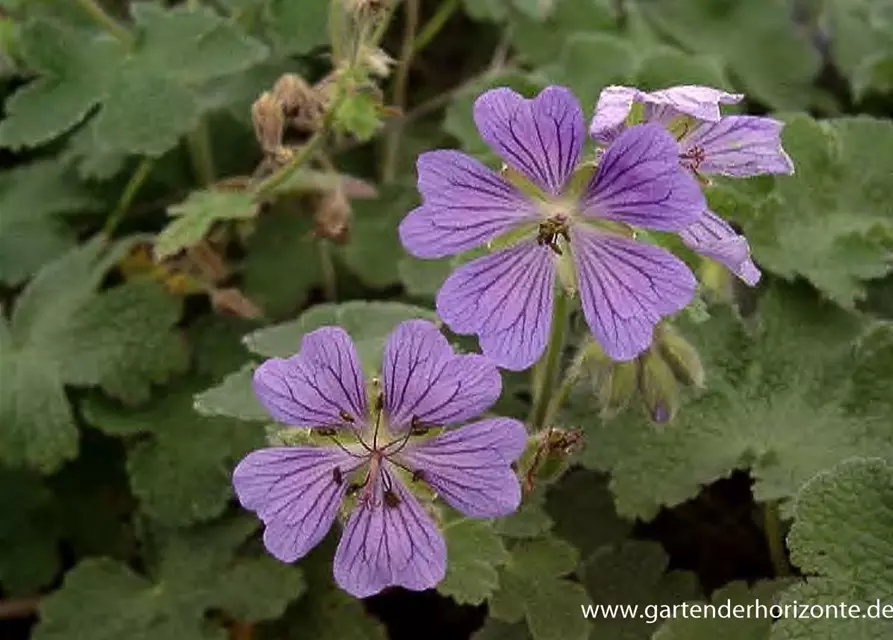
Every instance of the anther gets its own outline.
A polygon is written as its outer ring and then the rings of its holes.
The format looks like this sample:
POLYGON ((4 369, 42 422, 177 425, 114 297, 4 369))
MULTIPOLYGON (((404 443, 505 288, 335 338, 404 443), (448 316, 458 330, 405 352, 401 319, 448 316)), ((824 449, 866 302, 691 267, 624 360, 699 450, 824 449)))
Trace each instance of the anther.
POLYGON ((398 495, 392 490, 388 490, 384 492, 384 503, 387 507, 392 508, 398 507, 401 501, 398 495))
POLYGON ((355 419, 353 415, 342 409, 339 413, 340 418, 345 422, 351 424, 355 423, 355 419))
POLYGON ((333 479, 334 483, 339 486, 343 484, 343 475, 340 467, 335 466, 332 471, 333 479))
POLYGON ((337 435, 337 429, 330 427, 320 427, 316 429, 318 434, 325 437, 329 437, 337 435))

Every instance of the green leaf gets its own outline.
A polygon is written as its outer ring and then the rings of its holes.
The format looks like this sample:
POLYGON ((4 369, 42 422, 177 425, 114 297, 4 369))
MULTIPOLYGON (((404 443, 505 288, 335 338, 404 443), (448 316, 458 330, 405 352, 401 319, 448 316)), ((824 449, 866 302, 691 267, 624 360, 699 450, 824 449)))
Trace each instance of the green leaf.
POLYGON ((250 350, 264 357, 288 357, 298 352, 304 334, 324 326, 340 326, 350 334, 356 345, 362 364, 367 372, 378 371, 384 345, 389 335, 398 324, 406 320, 419 318, 437 322, 436 315, 430 310, 397 302, 382 302, 353 301, 341 304, 324 304, 315 306, 300 316, 297 320, 254 332, 245 337, 245 342, 250 350))
POLYGON ((511 560, 500 537, 494 530, 491 521, 459 518, 444 524, 443 529, 447 545, 448 562, 446 578, 436 587, 439 592, 452 598, 460 604, 481 604, 491 596, 498 586, 498 568, 511 560))
POLYGON ((85 189, 78 185, 69 172, 62 164, 54 162, 38 162, 0 173, 0 281, 14 285, 19 284, 45 264, 61 255, 75 243, 73 233, 58 216, 62 214, 93 209, 97 204, 85 189))
POLYGON ((51 492, 39 479, 29 474, 14 472, 0 468, 0 510, 3 514, 0 524, 0 584, 5 592, 15 595, 30 593, 48 584, 54 577, 59 568, 60 561, 58 548, 59 528, 58 515, 54 508, 51 492))
POLYGON ((21 89, 9 100, 7 119, 0 124, 0 145, 15 148, 40 145, 66 132, 85 119, 96 106, 100 107, 91 124, 96 145, 109 151, 121 151, 158 157, 175 145, 180 137, 194 128, 202 111, 196 91, 199 84, 209 80, 241 71, 264 59, 268 51, 260 43, 247 37, 206 7, 180 7, 166 9, 150 3, 137 3, 132 8, 135 31, 133 43, 120 42, 103 33, 75 30, 54 21, 32 21, 24 27, 22 38, 25 59, 37 70, 38 78, 21 89))
POLYGON ((810 104, 815 93, 812 83, 820 68, 820 58, 804 31, 795 24, 786 3, 773 0, 753 0, 746 2, 731 2, 727 0, 663 0, 659 2, 639 1, 641 13, 657 28, 694 53, 716 56, 738 78, 748 95, 776 109, 800 109, 810 104))
POLYGON ((131 442, 127 456, 127 467, 133 493, 140 501, 142 510, 154 519, 166 525, 181 526, 212 518, 221 514, 232 496, 231 473, 236 462, 249 451, 264 445, 264 433, 262 428, 231 419, 203 417, 193 410, 193 393, 207 384, 200 381, 180 380, 150 403, 136 410, 128 410, 98 398, 91 398, 84 406, 84 417, 95 427, 111 435, 126 438, 131 442))
POLYGON ((813 576, 783 593, 783 604, 797 602, 839 608, 840 603, 861 606, 860 617, 841 619, 827 617, 804 619, 783 618, 776 623, 771 634, 772 640, 827 640, 845 637, 871 640, 889 638, 893 630, 893 620, 884 617, 862 618, 863 614, 870 614, 868 606, 889 605, 893 597, 893 567, 889 561, 893 554, 893 466, 889 461, 875 458, 848 460, 810 480, 798 494, 794 509, 794 522, 788 537, 792 560, 804 573, 813 576))
POLYGON ((823 3, 825 23, 831 43, 831 54, 836 64, 848 77, 857 97, 861 97, 873 87, 884 92, 891 86, 881 82, 876 72, 880 66, 893 63, 893 6, 886 0, 827 0, 823 3))
POLYGON ((614 31, 618 29, 618 20, 612 3, 601 0, 555 0, 553 10, 546 20, 530 17, 519 12, 514 13, 511 20, 512 28, 511 37, 516 50, 528 61, 536 65, 549 65, 559 59, 567 41, 575 34, 614 31))
POLYGON ((634 605, 643 611, 635 617, 600 617, 588 620, 592 626, 591 638, 615 638, 625 640, 649 640, 655 628, 654 621, 649 619, 646 605, 672 605, 697 598, 700 594, 697 578, 693 573, 678 571, 667 571, 669 559, 659 544, 645 541, 628 541, 619 545, 603 547, 585 560, 581 567, 581 578, 595 606, 634 605))
MULTIPOLYGON (((796 288, 776 287, 766 293, 757 311, 755 335, 748 335, 731 314, 716 311, 711 319, 683 332, 698 349, 707 373, 708 391, 682 407, 674 422, 659 430, 633 411, 606 423, 594 419, 594 400, 584 386, 569 405, 568 422, 581 424, 598 445, 585 448, 580 460, 592 469, 610 470, 618 510, 622 515, 651 519, 661 506, 673 506, 696 495, 700 487, 732 473, 735 469, 749 469, 754 479, 754 493, 757 501, 784 500, 793 496, 801 484, 817 472, 853 455, 893 456, 893 417, 884 403, 856 412, 850 406, 864 389, 849 376, 872 351, 852 348, 863 329, 859 319, 815 299, 814 294, 796 288)), ((890 386, 890 370, 876 384, 890 386)))
POLYGON ((883 235, 893 233, 893 186, 889 179, 893 169, 893 150, 893 123, 864 117, 817 122, 805 116, 790 117, 783 133, 783 141, 796 166, 796 175, 778 177, 774 190, 766 200, 751 207, 752 197, 744 194, 727 202, 720 202, 719 210, 743 225, 757 261, 786 278, 805 277, 835 302, 850 308, 865 295, 864 280, 880 277, 893 269, 883 235))
POLYGON ((221 383, 196 395, 194 408, 200 413, 207 416, 220 416, 237 418, 243 420, 270 421, 269 415, 258 401, 252 387, 252 380, 255 366, 250 364, 237 371, 226 376, 221 383))
POLYGON ((506 86, 528 97, 532 97, 547 85, 544 80, 526 73, 515 71, 506 71, 471 83, 457 95, 447 109, 443 125, 445 131, 458 139, 463 150, 485 161, 494 162, 498 160, 497 156, 481 138, 474 123, 473 116, 473 103, 482 92, 492 88, 506 86))
POLYGON ((550 530, 553 525, 552 519, 545 509, 545 493, 542 489, 538 488, 525 497, 519 509, 511 515, 496 519, 494 523, 496 529, 501 535, 511 538, 534 538, 550 530))
POLYGON ((350 240, 338 250, 338 254, 348 267, 369 287, 384 288, 400 281, 398 266, 400 260, 405 254, 397 232, 398 223, 419 203, 415 186, 395 185, 382 188, 380 196, 376 199, 355 201, 352 205, 353 217, 350 240))
POLYGON ((490 601, 490 611, 493 616, 507 622, 519 622, 523 617, 527 622, 533 640, 584 640, 589 637, 590 624, 580 613, 579 605, 589 604, 589 598, 581 585, 563 577, 573 571, 577 563, 577 555, 572 546, 553 538, 545 537, 533 540, 520 542, 510 549, 511 561, 504 568, 500 575, 500 589, 490 601))
POLYGON ((496 618, 490 617, 486 621, 484 626, 472 636, 473 640, 530 640, 530 635, 526 623, 516 623, 514 624, 506 623, 496 618))
POLYGON ((508 17, 509 0, 463 0, 463 7, 464 11, 470 18, 481 21, 502 22, 508 17))
POLYGON ((726 75, 722 64, 714 57, 707 55, 693 55, 668 46, 655 46, 646 52, 636 73, 635 86, 648 90, 659 90, 671 86, 691 84, 705 85, 731 91, 735 88, 726 75))
POLYGON ((566 40, 557 63, 549 69, 551 79, 570 88, 584 105, 594 104, 601 90, 608 85, 629 83, 638 65, 639 54, 633 42, 612 33, 572 33, 566 40))
POLYGON ((283 54, 305 54, 316 48, 328 44, 328 28, 329 4, 328 0, 304 0, 297 2, 290 0, 270 0, 266 6, 266 21, 268 30, 277 50, 283 54))
POLYGON ((261 217, 247 247, 248 253, 244 263, 244 292, 262 308, 267 316, 276 318, 291 313, 304 306, 312 290, 319 285, 321 277, 319 247, 319 241, 314 234, 312 217, 309 212, 301 210, 295 211, 283 207, 261 217))
POLYGON ((171 256, 200 242, 210 231, 214 223, 221 221, 251 219, 257 215, 258 207, 252 195, 248 193, 228 191, 198 191, 192 193, 185 201, 177 205, 169 207, 168 213, 176 219, 169 223, 159 234, 156 240, 154 250, 156 258, 160 260, 171 256))
POLYGON ((33 633, 35 640, 67 640, 75 630, 81 640, 115 640, 125 637, 135 640, 170 638, 180 640, 202 640, 227 637, 219 622, 205 620, 212 610, 223 610, 240 621, 251 622, 277 617, 306 588, 300 570, 266 557, 240 557, 234 552, 255 526, 250 521, 236 520, 167 536, 162 543, 159 556, 144 576, 127 566, 106 558, 83 560, 67 574, 62 588, 40 601, 40 621, 33 633))
POLYGON ((330 535, 301 562, 301 567, 306 573, 309 586, 306 594, 299 602, 292 606, 271 637, 285 638, 295 629, 300 629, 302 636, 319 640, 386 640, 388 636, 384 627, 378 619, 367 613, 362 602, 343 591, 334 584, 332 573, 332 558, 335 552, 334 536, 330 535))
POLYGON ((632 527, 632 523, 622 519, 616 514, 613 497, 608 489, 606 479, 603 475, 577 468, 565 475, 559 482, 549 487, 547 498, 547 511, 555 521, 554 530, 555 534, 571 543, 585 556, 603 546, 615 543, 627 537, 632 527))
POLYGON ((397 269, 401 280, 408 294, 419 297, 433 299, 443 283, 454 268, 453 259, 423 260, 406 255, 401 257, 397 265, 397 269))
POLYGON ((676 617, 666 622, 653 636, 653 640, 713 640, 720 637, 726 640, 768 640, 772 624, 771 617, 763 614, 757 615, 755 607, 757 601, 767 608, 776 601, 779 590, 785 586, 785 581, 762 581, 751 587, 742 582, 733 582, 714 592, 711 599, 711 604, 716 607, 717 616, 709 617, 709 610, 702 609, 704 617, 676 617), (741 616, 735 615, 735 606, 740 606, 741 616), (752 608, 748 615, 748 605, 752 608))
POLYGON ((132 282, 97 294, 96 287, 122 246, 113 247, 103 259, 101 241, 94 241, 69 252, 41 269, 19 297, 10 323, 0 319, 0 372, 4 383, 0 389, 0 460, 15 466, 26 465, 50 471, 76 453, 78 436, 63 386, 100 386, 107 392, 131 403, 147 399, 151 385, 186 367, 185 345, 171 329, 180 317, 179 304, 156 283, 132 282))

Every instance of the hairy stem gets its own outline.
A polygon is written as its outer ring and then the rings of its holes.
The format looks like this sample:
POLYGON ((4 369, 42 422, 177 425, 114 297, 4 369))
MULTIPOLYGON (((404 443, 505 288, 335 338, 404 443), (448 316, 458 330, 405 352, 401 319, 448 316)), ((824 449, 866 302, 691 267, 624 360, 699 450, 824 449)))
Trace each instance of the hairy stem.
POLYGON ((122 25, 108 14, 95 0, 76 0, 77 3, 92 20, 105 31, 117 39, 128 44, 132 41, 132 37, 128 29, 122 25))
POLYGON ((418 55, 436 36, 456 11, 459 8, 460 0, 447 0, 442 2, 433 16, 428 20, 415 39, 412 55, 418 55))
POLYGON ((559 288, 556 292, 555 298, 550 336, 545 355, 536 366, 535 375, 534 403, 530 419, 530 426, 535 430, 542 428, 546 421, 548 408, 553 394, 562 355, 567 322, 568 300, 564 291, 559 288))
POLYGON ((196 129, 189 134, 188 139, 189 151, 196 179, 205 186, 215 183, 216 175, 210 135, 206 118, 202 118, 196 129))
POLYGON ((103 234, 110 237, 123 219, 137 194, 148 178, 155 164, 154 158, 145 157, 140 162, 127 184, 114 210, 105 223, 103 230, 103 234))
POLYGON ((565 376, 557 391, 551 397, 548 404, 543 425, 548 425, 553 424, 558 414, 570 395, 579 378, 583 364, 582 351, 576 358, 565 374, 565 376))
POLYGON ((331 241, 325 238, 317 239, 319 257, 324 300, 331 302, 337 300, 337 275, 332 252, 331 241))
POLYGON ((332 59, 332 66, 336 68, 341 60, 342 54, 343 22, 343 3, 339 0, 330 0, 330 8, 328 25, 329 29, 329 36, 332 59))
POLYGON ((770 501, 763 505, 764 532, 776 578, 791 575, 792 571, 787 558, 780 518, 778 501, 770 501))
MULTIPOLYGON (((392 105, 402 112, 405 107, 409 72, 415 48, 415 40, 419 17, 419 0, 405 0, 405 22, 402 47, 393 90, 392 105)), ((399 125, 393 129, 385 140, 385 145, 382 178, 383 182, 389 182, 394 179, 396 172, 400 142, 402 137, 403 127, 399 125)))

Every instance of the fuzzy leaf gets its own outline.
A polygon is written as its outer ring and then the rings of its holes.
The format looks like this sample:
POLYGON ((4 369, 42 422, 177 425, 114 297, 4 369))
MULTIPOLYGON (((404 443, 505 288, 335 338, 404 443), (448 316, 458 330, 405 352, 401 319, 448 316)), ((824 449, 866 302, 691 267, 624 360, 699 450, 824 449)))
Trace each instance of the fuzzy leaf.
POLYGON ((144 512, 160 523, 173 526, 181 526, 209 519, 221 514, 232 495, 231 473, 236 461, 252 449, 264 444, 264 429, 231 419, 203 417, 193 410, 193 393, 207 384, 200 381, 180 380, 151 403, 136 410, 128 410, 95 397, 84 406, 85 418, 94 426, 107 433, 133 441, 129 447, 127 465, 131 487, 144 512))
POLYGON ((579 605, 589 604, 589 598, 581 585, 563 577, 573 571, 577 563, 577 555, 572 546, 553 538, 545 537, 534 540, 520 542, 510 549, 511 559, 500 574, 500 589, 490 602, 490 611, 493 616, 507 622, 519 622, 523 617, 527 622, 533 640, 584 640, 589 637, 590 623, 580 615, 579 605))
POLYGON ((850 308, 865 295, 864 281, 882 276, 893 269, 887 244, 893 232, 893 189, 889 177, 893 171, 893 123, 865 117, 840 119, 817 122, 806 116, 797 116, 789 119, 783 133, 784 143, 796 166, 796 175, 778 177, 774 191, 764 201, 750 207, 751 196, 745 193, 716 208, 743 225, 758 262, 786 278, 805 277, 835 302, 850 308))
POLYGON ((96 203, 83 188, 78 185, 63 165, 52 162, 38 162, 16 169, 0 173, 0 281, 14 285, 20 283, 46 263, 62 254, 74 244, 73 233, 58 216, 65 213, 82 211, 94 208, 96 203))
MULTIPOLYGON (((633 411, 607 423, 593 419, 592 395, 582 388, 567 417, 585 427, 599 446, 586 448, 580 458, 589 467, 611 471, 613 492, 621 515, 651 519, 661 506, 673 506, 696 495, 700 487, 730 474, 734 469, 749 469, 754 478, 754 491, 757 501, 784 500, 794 496, 800 485, 819 471, 853 455, 893 456, 893 418, 884 402, 869 407, 859 399, 870 390, 848 376, 874 351, 869 343, 859 350, 852 347, 863 330, 861 321, 799 289, 778 286, 768 292, 759 305, 755 335, 749 336, 731 315, 719 313, 685 334, 698 347, 707 372, 707 392, 683 406, 674 422, 659 431, 633 411)), ((872 383, 889 388, 890 373, 872 383)))
POLYGON ((95 107, 100 107, 91 125, 98 148, 159 156, 176 144, 180 136, 194 129, 202 110, 196 91, 202 82, 241 71, 264 59, 268 52, 262 44, 243 35, 233 26, 206 7, 181 7, 166 9, 152 3, 136 3, 132 8, 135 31, 133 43, 121 42, 104 33, 76 30, 55 21, 35 21, 28 23, 23 31, 24 58, 37 70, 38 78, 21 89, 9 100, 7 119, 0 123, 0 145, 16 148, 40 145, 66 132, 86 118, 95 107))
POLYGON ((130 567, 105 558, 83 560, 67 574, 61 589, 41 601, 40 621, 33 633, 35 640, 69 639, 74 631, 84 640, 115 640, 122 637, 138 640, 169 638, 180 640, 206 640, 210 638, 225 638, 226 634, 218 622, 207 622, 205 618, 212 609, 223 610, 242 621, 251 622, 279 616, 289 602, 301 594, 306 585, 299 570, 266 557, 240 558, 234 552, 255 526, 250 521, 236 520, 171 535, 163 542, 159 556, 145 575, 133 571, 130 567))
POLYGON ((619 545, 602 547, 584 561, 581 567, 581 578, 595 606, 638 605, 642 612, 635 617, 601 617, 589 620, 592 625, 591 639, 610 638, 621 640, 649 640, 655 628, 654 622, 649 619, 645 609, 646 605, 672 605, 697 598, 700 594, 696 575, 687 572, 677 571, 667 571, 669 559, 659 544, 641 541, 628 541, 619 545))
POLYGON ((154 250, 156 258, 162 260, 198 243, 208 234, 215 222, 222 221, 251 219, 257 215, 257 205, 252 195, 247 193, 216 191, 199 191, 193 193, 183 202, 168 209, 168 213, 175 218, 159 234, 156 240, 154 250))
POLYGON ((836 607, 841 603, 861 606, 860 615, 846 618, 782 619, 773 627, 772 640, 827 640, 844 637, 872 640, 888 639, 893 631, 889 608, 885 615, 871 617, 869 607, 880 602, 881 611, 893 601, 893 566, 889 563, 893 553, 893 466, 889 461, 875 458, 859 458, 846 461, 810 480, 798 494, 794 509, 794 522, 788 537, 792 561, 811 577, 783 593, 782 604, 796 601, 836 607))
POLYGON ((324 304, 315 306, 294 321, 257 331, 245 337, 245 342, 250 350, 264 357, 288 357, 298 352, 303 334, 323 326, 341 326, 350 334, 356 345, 361 360, 367 372, 377 371, 385 341, 393 329, 402 321, 415 318, 425 319, 436 322, 436 315, 430 310, 397 302, 378 302, 352 301, 341 304, 324 304))
POLYGON ((653 636, 653 640, 713 640, 720 637, 726 640, 768 640, 773 620, 767 615, 756 615, 755 605, 757 601, 767 608, 777 601, 778 592, 786 585, 783 581, 762 581, 751 587, 742 582, 733 582, 714 592, 710 602, 717 608, 717 617, 693 618, 677 617, 665 622, 653 636), (743 607, 741 617, 734 616, 734 608, 737 604, 743 607), (724 612, 723 605, 733 609, 729 614, 724 612), (747 606, 754 608, 747 615, 747 606))
MULTIPOLYGON (((551 13, 545 20, 516 12, 512 15, 512 41, 519 53, 526 59, 536 65, 548 65, 554 63, 561 55, 567 41, 576 34, 617 30, 617 17, 611 3, 600 0, 555 0, 549 3, 553 5, 551 13)), ((594 96, 581 96, 580 99, 591 100, 594 96)))
POLYGON ((480 604, 489 598, 498 587, 498 568, 511 560, 500 537, 494 530, 490 521, 459 518, 444 525, 443 529, 447 545, 447 551, 449 560, 445 579, 438 585, 437 590, 444 595, 450 596, 459 604, 480 604))
POLYGON ((247 365, 241 369, 225 377, 221 383, 196 395, 194 407, 199 413, 208 416, 221 416, 237 418, 243 420, 270 421, 269 416, 265 409, 261 406, 253 391, 252 384, 254 365, 247 365))
POLYGON ((19 297, 10 323, 0 319, 0 368, 4 385, 0 388, 0 458, 8 464, 33 466, 49 472, 76 453, 78 436, 63 386, 101 386, 109 393, 131 403, 147 399, 150 383, 160 382, 187 364, 183 342, 170 330, 179 317, 179 304, 154 283, 133 282, 97 294, 96 289, 116 251, 114 247, 102 261, 102 242, 95 241, 71 251, 43 268, 19 297))
POLYGON ((715 56, 723 61, 730 71, 739 78, 748 95, 775 109, 798 109, 809 105, 814 94, 812 82, 820 67, 819 53, 812 47, 805 32, 799 29, 792 19, 787 4, 773 0, 751 0, 747 2, 730 2, 726 0, 663 0, 655 3, 641 0, 637 3, 645 16, 656 28, 695 53, 715 56))

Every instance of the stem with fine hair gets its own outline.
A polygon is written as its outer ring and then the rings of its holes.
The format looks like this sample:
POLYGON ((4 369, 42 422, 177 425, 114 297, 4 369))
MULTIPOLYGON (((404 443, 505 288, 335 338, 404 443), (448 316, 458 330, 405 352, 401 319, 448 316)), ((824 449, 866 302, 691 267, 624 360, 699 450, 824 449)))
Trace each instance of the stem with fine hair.
POLYGON ((415 39, 412 55, 418 55, 436 36, 456 11, 459 8, 460 0, 447 0, 442 2, 433 16, 428 20, 415 39))
POLYGON ((127 184, 114 210, 107 220, 103 228, 104 235, 110 237, 123 219, 127 211, 130 207, 135 197, 148 178, 155 164, 155 159, 148 157, 144 157, 140 162, 127 184))
POLYGON ((98 25, 105 31, 117 39, 128 44, 132 41, 132 37, 128 29, 122 25, 108 14, 95 0, 76 0, 78 4, 87 15, 98 25))
MULTIPOLYGON (((403 39, 399 63, 396 74, 392 99, 392 105, 402 111, 406 104, 408 78, 415 47, 415 39, 419 18, 419 0, 405 0, 405 21, 403 39)), ((398 124, 385 139, 385 145, 382 178, 383 182, 389 182, 394 179, 396 172, 400 142, 402 137, 403 127, 398 124)))
POLYGON ((196 179, 204 186, 212 184, 216 181, 216 173, 208 124, 206 118, 201 118, 195 130, 190 133, 187 138, 189 153, 193 166, 196 179))
POLYGON ((763 505, 764 532, 776 577, 790 576, 792 572, 785 549, 778 501, 770 501, 763 505))
POLYGON ((552 320, 551 331, 545 354, 536 366, 535 377, 534 402, 530 419, 530 426, 535 430, 542 428, 546 422, 548 408, 553 394, 563 351, 568 311, 568 299, 566 294, 560 287, 556 289, 552 320))

